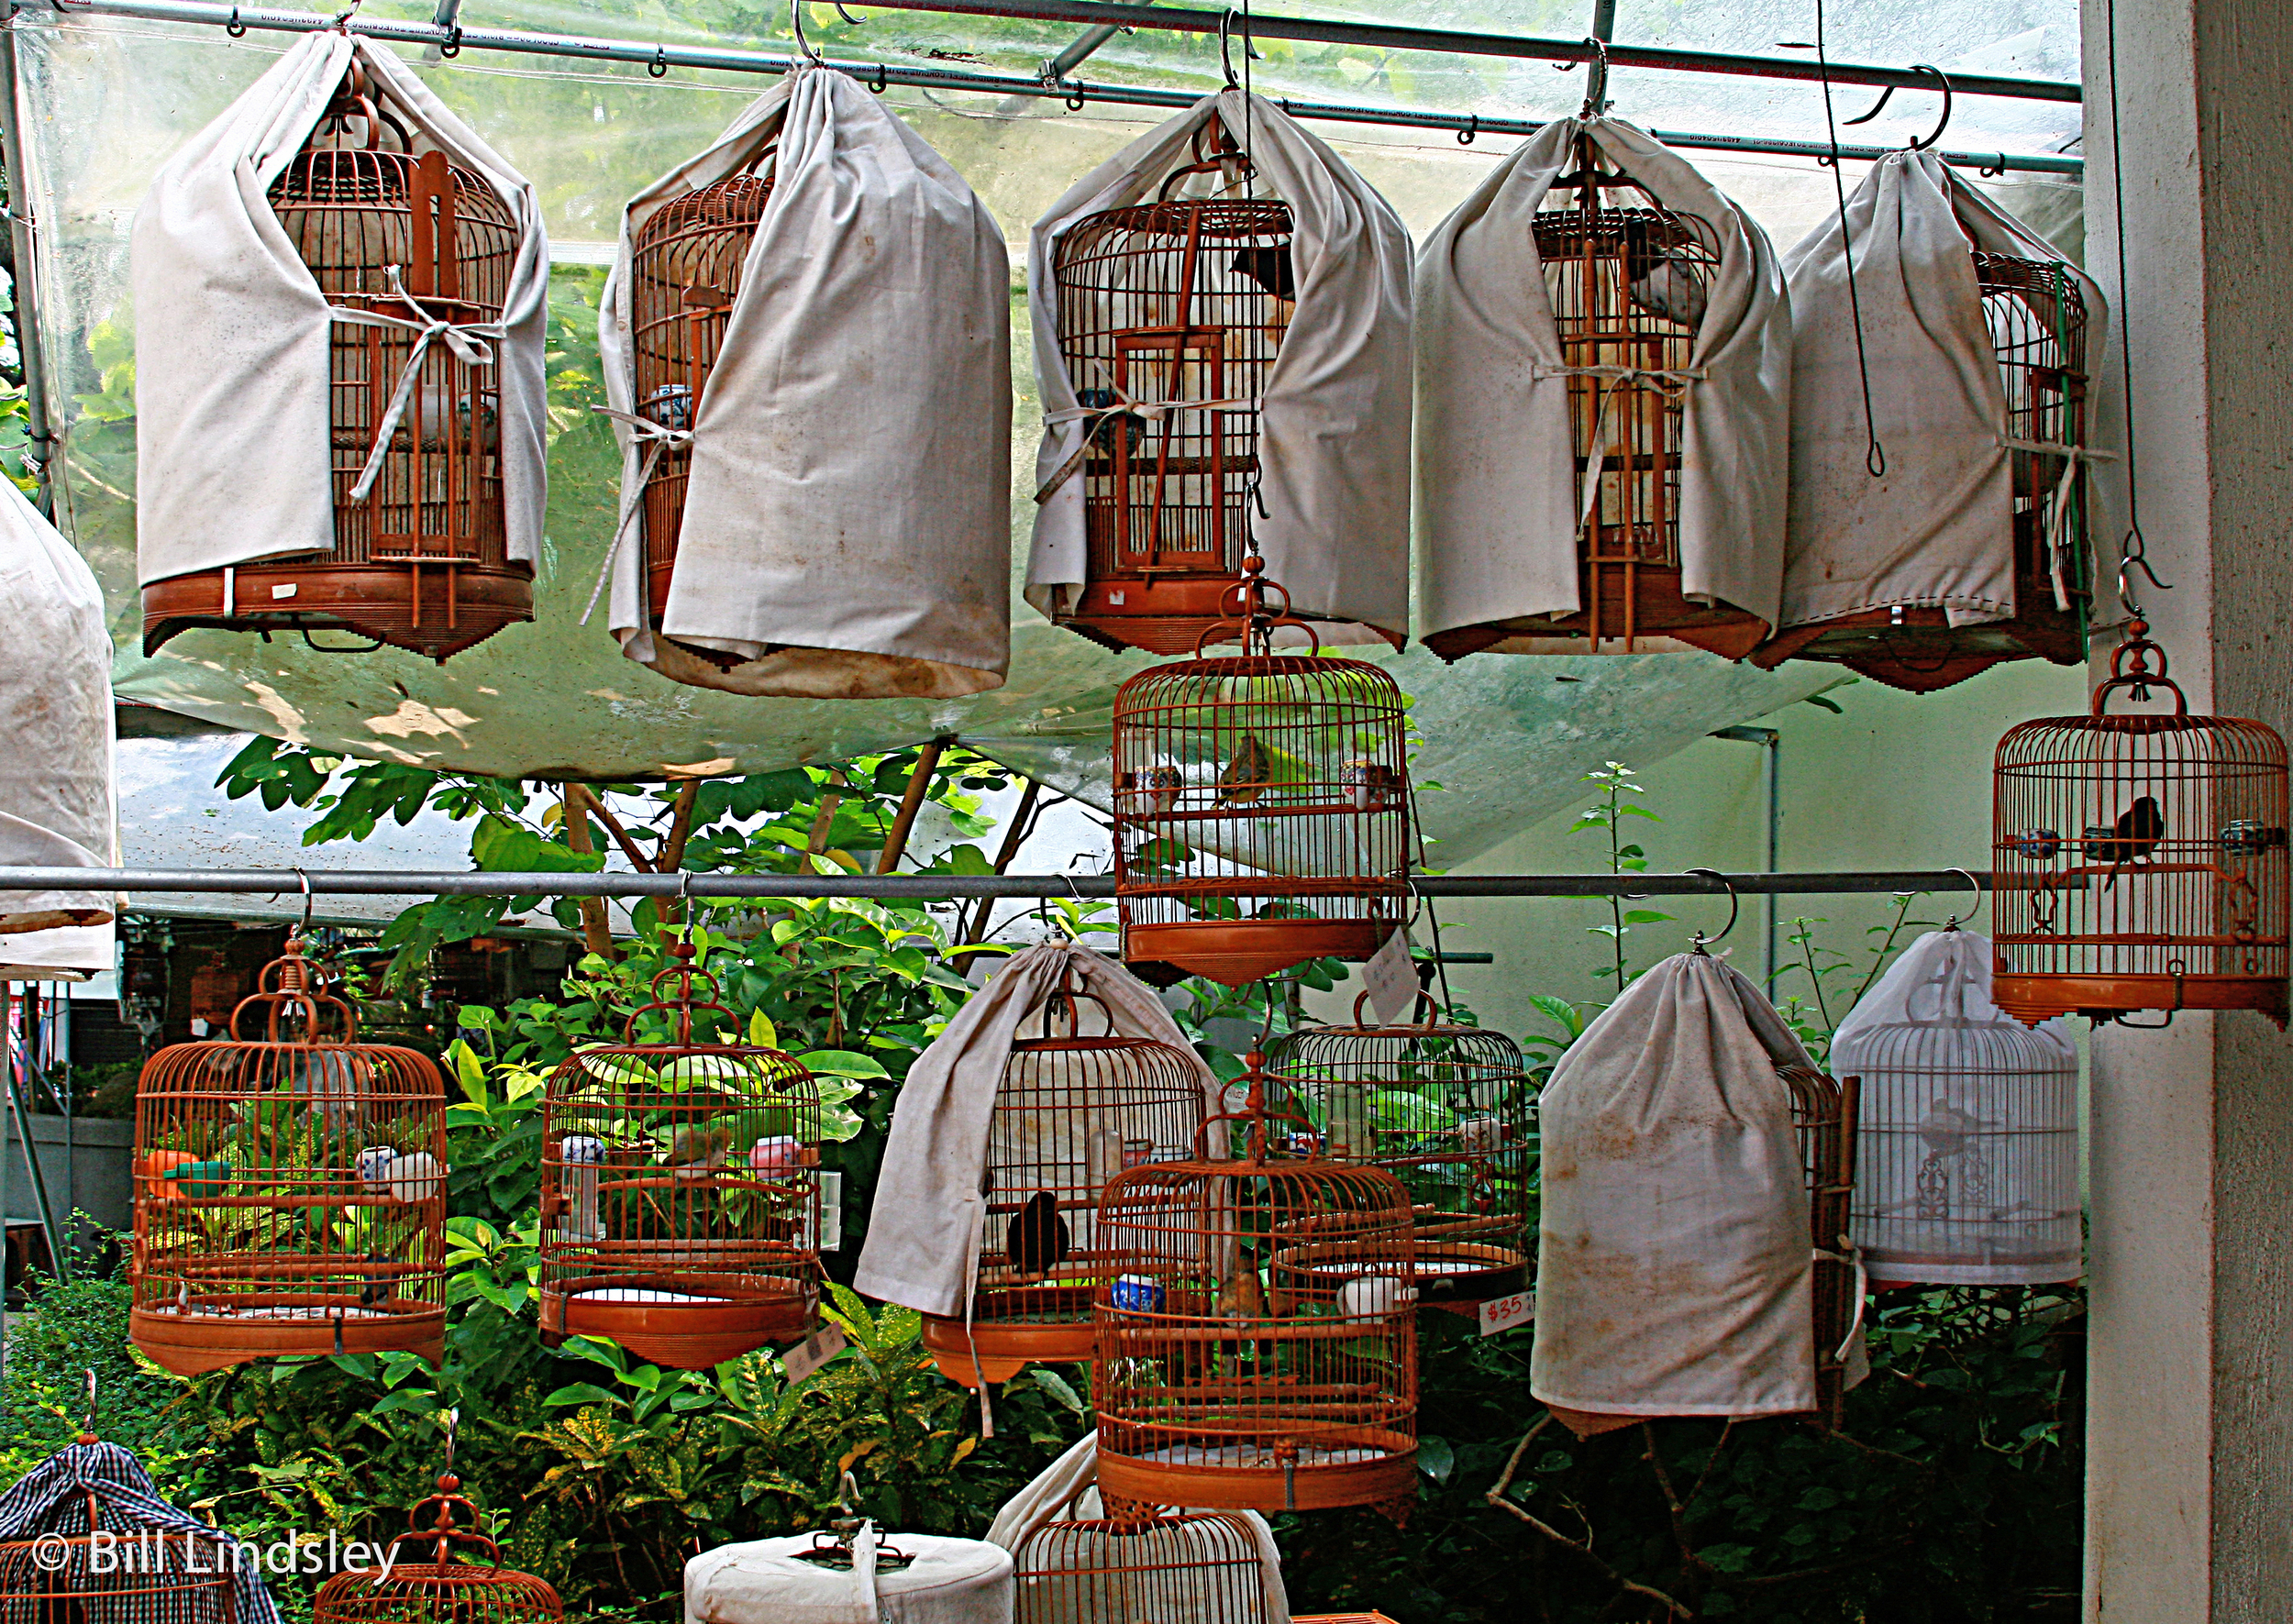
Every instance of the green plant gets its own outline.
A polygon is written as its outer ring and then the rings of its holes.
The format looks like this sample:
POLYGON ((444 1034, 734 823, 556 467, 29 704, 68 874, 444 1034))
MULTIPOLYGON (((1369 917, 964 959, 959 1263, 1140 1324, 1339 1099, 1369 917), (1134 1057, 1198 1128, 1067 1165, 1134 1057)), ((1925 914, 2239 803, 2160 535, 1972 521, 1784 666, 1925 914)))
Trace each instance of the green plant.
MULTIPOLYGON (((1633 769, 1613 760, 1581 777, 1579 781, 1594 786, 1597 799, 1570 827, 1569 834, 1598 830, 1606 837, 1606 863, 1612 876, 1646 871, 1648 859, 1645 847, 1626 837, 1624 820, 1633 817, 1660 823, 1660 816, 1630 798, 1646 793, 1633 769)), ((1631 980, 1625 942, 1633 927, 1667 922, 1676 916, 1647 909, 1626 909, 1623 895, 1612 892, 1606 898, 1612 916, 1609 924, 1589 927, 1590 933, 1606 939, 1610 945, 1609 964, 1594 967, 1593 976, 1610 980, 1615 992, 1621 993, 1631 980)))
POLYGON ((72 1441, 89 1414, 87 1379, 92 1370, 95 1380, 94 1419, 97 1434, 140 1454, 164 1476, 188 1458, 172 1412, 182 1394, 177 1385, 132 1352, 127 1333, 132 1291, 124 1277, 82 1277, 45 1284, 37 1292, 37 1312, 9 1316, 5 1386, 0 1386, 0 1490, 4 1490, 40 1460, 72 1441))

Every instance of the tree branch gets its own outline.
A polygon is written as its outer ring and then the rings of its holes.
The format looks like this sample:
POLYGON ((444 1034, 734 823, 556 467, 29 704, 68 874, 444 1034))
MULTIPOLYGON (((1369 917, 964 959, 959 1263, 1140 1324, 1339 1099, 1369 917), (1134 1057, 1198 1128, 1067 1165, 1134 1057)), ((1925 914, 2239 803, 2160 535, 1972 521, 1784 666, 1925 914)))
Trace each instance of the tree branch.
MULTIPOLYGON (((688 779, 681 787, 673 803, 671 826, 657 860, 657 871, 666 873, 680 872, 691 834, 700 780, 688 779)), ((681 900, 664 904, 663 915, 681 922, 684 915, 681 900)))
POLYGON ((593 812, 637 872, 649 873, 657 871, 653 861, 636 845, 625 828, 598 794, 585 785, 568 785, 569 791, 579 790, 587 807, 593 812))
POLYGON ((894 874, 907 844, 911 831, 939 761, 950 740, 936 736, 923 746, 875 868, 878 875, 894 874))
MULTIPOLYGON (((586 798, 580 784, 568 783, 561 785, 561 811, 569 845, 576 854, 590 855, 594 849, 584 802, 586 798)), ((577 900, 587 952, 610 959, 615 956, 606 905, 602 898, 585 897, 577 900)))
POLYGON ((1549 1411, 1528 1430, 1515 1446, 1499 1480, 1484 1496, 1487 1503, 1519 1519, 1549 1541, 1573 1552, 1593 1565, 1621 1591, 1643 1596, 1663 1607, 1670 1617, 1689 1620, 1697 1617, 1692 1609, 1661 1591, 1628 1578, 1593 1552, 1590 1544, 1567 1537, 1505 1497, 1527 1447, 1554 1420, 1549 1411))

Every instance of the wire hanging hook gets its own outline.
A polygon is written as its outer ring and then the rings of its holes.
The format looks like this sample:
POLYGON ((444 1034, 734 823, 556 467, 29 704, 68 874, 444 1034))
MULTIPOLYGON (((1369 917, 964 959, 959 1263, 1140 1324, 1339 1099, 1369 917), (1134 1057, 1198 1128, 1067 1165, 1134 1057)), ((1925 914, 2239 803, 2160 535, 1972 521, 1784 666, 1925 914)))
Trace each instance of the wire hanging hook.
POLYGON ((791 9, 792 28, 795 43, 801 55, 809 65, 816 67, 825 65, 824 60, 810 43, 804 30, 803 13, 804 0, 792 0, 791 9))
POLYGON ((1965 876, 1976 898, 1974 907, 1965 915, 1954 913, 1946 919, 1942 928, 1946 932, 1956 932, 1966 920, 1971 920, 1980 910, 1986 889, 1975 874, 1963 867, 1954 867, 1948 871, 1965 876))
POLYGON ((313 890, 309 875, 303 869, 298 867, 294 870, 301 885, 303 906, 301 922, 295 934, 298 939, 307 936, 311 926, 313 908, 313 890))
POLYGON ((226 25, 226 33, 233 39, 244 38, 248 30, 247 26, 240 20, 240 7, 234 3, 229 19, 226 25))
POLYGON ((91 1366, 83 1369, 84 1377, 85 1409, 81 1442, 93 1442, 96 1441, 95 1419, 97 1401, 97 1379, 95 1371, 91 1366))
POLYGON ((1457 141, 1462 146, 1470 146, 1477 138, 1479 119, 1478 113, 1469 115, 1468 124, 1457 133, 1457 141))
MULTIPOLYGON (((1239 89, 1242 85, 1234 67, 1231 52, 1231 29, 1237 12, 1230 6, 1222 14, 1219 28, 1221 63, 1226 89, 1239 89)), ((1244 39, 1246 57, 1256 55, 1250 41, 1246 21, 1244 39)))
POLYGON ((2128 571, 2139 569, 2159 591, 2172 591, 2172 587, 2159 579, 2146 558, 2139 530, 2130 532, 2129 540, 2134 544, 2121 558, 2117 572, 2117 589, 2119 600, 2130 617, 2135 620, 2147 620, 2146 613, 2132 595, 2128 571))
POLYGON ((1731 933, 1736 924, 1740 910, 1740 899, 1732 882, 1724 874, 1711 868, 1688 868, 1685 873, 1707 876, 1720 881, 1726 889, 1731 904, 1730 917, 1721 932, 1709 937, 1700 929, 1695 932, 1691 951, 1700 955, 1705 954, 1707 943, 1723 940, 1731 933))
POLYGON ((1579 119, 1590 120, 1603 116, 1610 105, 1608 94, 1609 69, 1606 41, 1595 36, 1586 38, 1585 43, 1591 50, 1586 98, 1579 114, 1579 119))
POLYGON ((646 65, 648 75, 657 79, 665 76, 669 70, 670 65, 666 58, 665 46, 657 45, 655 57, 646 65))

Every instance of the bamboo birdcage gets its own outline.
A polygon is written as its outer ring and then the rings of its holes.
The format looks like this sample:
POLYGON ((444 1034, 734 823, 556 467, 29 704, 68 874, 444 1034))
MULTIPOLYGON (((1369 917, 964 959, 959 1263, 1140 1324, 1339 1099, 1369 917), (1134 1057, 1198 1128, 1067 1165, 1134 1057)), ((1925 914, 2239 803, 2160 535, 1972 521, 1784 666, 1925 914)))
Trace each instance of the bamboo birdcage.
POLYGON ((2077 1280, 2084 1271, 2076 1049, 1991 1010, 1970 1009, 1979 989, 1959 981, 1929 980, 1914 988, 1900 1019, 1860 1026, 1835 1038, 1829 1063, 1859 1079, 1858 1143, 1852 1234, 1874 1285, 2042 1285, 2077 1280))
POLYGON ((357 1043, 354 1011, 330 990, 332 978, 293 938, 230 1017, 229 1038, 172 1046, 152 1056, 138 1081, 130 1336, 149 1357, 182 1375, 260 1358, 410 1351, 437 1364, 442 1353, 446 1186, 445 1088, 435 1064, 413 1049, 357 1043), (240 1035, 251 1010, 262 1014, 261 1038, 240 1035))
POLYGON ((223 1530, 200 1530, 186 1513, 179 1523, 161 1522, 151 1513, 150 1479, 127 1452, 83 1431, 73 1444, 33 1473, 65 1465, 74 1475, 76 1485, 37 1519, 38 1536, 0 1541, 0 1624, 244 1624, 231 1555, 234 1537, 223 1530))
POLYGON ((1116 1035, 1101 1000, 1075 988, 1069 978, 1044 1004, 1041 1036, 1014 1042, 999 1084, 989 1132, 985 1196, 987 1218, 967 1318, 925 1316, 922 1340, 944 1375, 966 1386, 1004 1381, 1028 1362, 1083 1363, 1094 1348, 1092 1285, 1103 1276, 1108 1247, 1099 1205, 1108 1182, 1127 1167, 1181 1159, 1191 1152, 1204 1107, 1198 1064, 1191 1055, 1153 1040, 1116 1035), (1099 1005, 1106 1033, 1091 1036, 1081 1032, 1080 1002, 1099 1005), (1052 1033, 1058 1016, 1065 1019, 1065 1035, 1052 1033))
POLYGON ((1126 960, 1166 964, 1236 987, 1317 956, 1367 959, 1400 924, 1407 900, 1412 831, 1403 697, 1390 675, 1368 662, 1271 653, 1272 627, 1289 623, 1287 596, 1275 613, 1266 599, 1282 589, 1259 578, 1262 561, 1252 556, 1227 589, 1228 623, 1243 625, 1243 655, 1178 662, 1134 675, 1117 690, 1113 708, 1115 873, 1126 960))
POLYGON ((1623 653, 1688 646, 1739 659, 1767 635, 1767 622, 1734 604, 1693 602, 1683 593, 1680 527, 1686 378, 1721 255, 1718 233, 1702 216, 1666 208, 1632 175, 1604 167, 1601 147, 1587 133, 1574 143, 1572 171, 1558 177, 1531 227, 1565 369, 1580 515, 1575 538, 1580 607, 1572 613, 1523 616, 1446 630, 1423 639, 1429 650, 1450 661, 1478 651, 1623 653))
POLYGON ((1994 779, 1994 1003, 2025 1023, 2073 1012, 2105 1020, 2139 1011, 2254 1010, 2286 1025, 2288 961, 2287 754, 2283 737, 2261 721, 2193 714, 2142 620, 2132 621, 2087 715, 2035 720, 2011 728, 1999 744, 1994 779), (2171 713, 2106 713, 2114 690, 2142 703, 2161 688, 2174 698, 2171 713))
POLYGON ((1107 1188, 1101 1212, 1110 1254, 1095 1296, 1094 1397, 1099 1413, 1097 1480, 1110 1518, 1137 1522, 1158 1506, 1272 1510, 1374 1504, 1401 1514, 1413 1492, 1416 1446, 1415 1251, 1408 1190, 1389 1172, 1318 1154, 1310 1122, 1267 1110, 1262 1055, 1250 1054, 1246 1111, 1206 1117, 1190 1160, 1126 1170, 1107 1188), (1240 1154, 1227 1160, 1221 1143, 1239 1124, 1240 1154))
POLYGON ((1845 615, 1784 632, 1753 655, 1753 663, 1770 668, 1787 658, 1830 661, 1907 692, 1929 692, 1951 686, 2006 660, 2035 657, 2061 665, 2083 665, 2087 657, 2087 612, 2091 594, 2087 469, 2070 452, 2085 447, 2088 424, 2087 307, 2079 279, 2067 265, 1975 249, 1969 245, 1984 316, 2005 397, 2004 439, 2055 450, 2011 449, 2009 455, 2015 613, 2007 619, 1953 626, 1944 607, 1896 606, 1845 615))
POLYGON ((185 629, 348 631, 443 661, 513 623, 532 620, 532 564, 508 559, 499 426, 499 358, 473 365, 453 343, 428 343, 394 425, 388 419, 418 337, 409 322, 441 321, 463 326, 500 320, 521 240, 517 224, 493 185, 419 137, 356 63, 304 147, 267 192, 270 210, 331 307, 393 318, 394 326, 335 320, 329 348, 334 548, 166 578, 143 588, 146 654, 185 629), (371 490, 358 489, 378 447, 371 490))
MULTIPOLYGON (((691 432, 723 347, 749 252, 771 193, 779 143, 775 137, 736 173, 677 197, 656 209, 632 237, 631 297, 636 414, 667 430, 691 432)), ((663 442, 643 492, 643 577, 647 626, 661 625, 674 569, 692 457, 689 443, 663 442)), ((720 667, 739 663, 741 657, 697 646, 679 645, 720 667)))
POLYGON ((1049 1520, 1032 1531, 1014 1552, 1015 1624, 1266 1624, 1270 1616, 1257 1538, 1246 1521, 1229 1513, 1199 1512, 1155 1515, 1134 1522, 1108 1519, 1049 1520))
POLYGON ((1353 1024, 1301 1027, 1274 1043, 1267 1073, 1295 1110, 1313 1121, 1331 1156, 1382 1167, 1401 1179, 1412 1196, 1415 1231, 1415 1272, 1423 1305, 1463 1308, 1523 1290, 1534 1246, 1534 1189, 1537 1171, 1534 1087, 1518 1046, 1503 1034, 1443 1020, 1429 995, 1421 997, 1422 1022, 1375 1025, 1361 1022, 1367 993, 1357 998, 1353 1024))
POLYGON ((1191 161, 1166 178, 1156 200, 1091 215, 1060 237, 1054 261, 1059 349, 1091 431, 1080 467, 1064 476, 1083 481, 1087 546, 1086 584, 1058 622, 1105 646, 1184 654, 1224 616, 1225 597, 1250 547, 1250 504, 1258 479, 1260 400, 1295 305, 1290 205, 1235 192, 1252 172, 1249 159, 1214 116, 1194 132, 1191 161), (1172 196, 1173 190, 1198 174, 1223 177, 1219 196, 1172 196))
POLYGON ((417 1503, 409 1513, 409 1530, 391 1541, 389 1566, 337 1573, 321 1585, 312 1603, 312 1624, 537 1624, 563 1618, 562 1601, 552 1586, 537 1576, 503 1566, 497 1544, 484 1534, 478 1508, 459 1493, 460 1481, 449 1472, 438 1478, 438 1494, 417 1503), (462 1547, 483 1551, 485 1563, 462 1558, 462 1547), (428 1560, 401 1560, 399 1551, 407 1546, 428 1560), (437 1507, 436 1521, 425 1528, 423 1515, 437 1507))
POLYGON ((1800 1152, 1810 1210, 1810 1235, 1814 1255, 1811 1278, 1812 1319, 1818 1414, 1830 1425, 1839 1425, 1846 1380, 1862 1331, 1863 1279, 1849 1236, 1852 1201, 1856 1177, 1855 1160, 1859 1080, 1853 1077, 1839 1078, 1811 1067, 1786 1065, 1777 1069, 1789 1094, 1794 1129, 1800 1152))
POLYGON ((621 1044, 579 1048, 551 1073, 544 1099, 538 1322, 548 1345, 570 1335, 606 1336, 648 1361, 675 1368, 707 1369, 773 1341, 800 1339, 811 1329, 819 1296, 821 1099, 814 1077, 786 1053, 740 1043, 696 1041, 695 1017, 713 1015, 730 1030, 737 1017, 714 1000, 715 981, 698 967, 690 942, 670 944, 671 965, 652 978, 653 1000, 629 1016, 621 1044), (670 1028, 665 1041, 639 1042, 638 1030, 658 1014, 670 1028))

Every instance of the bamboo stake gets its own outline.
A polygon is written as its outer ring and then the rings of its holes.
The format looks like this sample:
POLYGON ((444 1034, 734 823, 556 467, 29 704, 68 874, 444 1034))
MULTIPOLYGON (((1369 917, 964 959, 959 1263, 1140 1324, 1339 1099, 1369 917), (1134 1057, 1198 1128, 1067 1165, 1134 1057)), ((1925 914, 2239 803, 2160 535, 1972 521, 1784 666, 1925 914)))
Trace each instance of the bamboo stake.
MULTIPOLYGON (((595 851, 585 807, 588 799, 582 786, 570 782, 562 785, 561 811, 570 847, 579 855, 591 855, 595 851)), ((610 959, 615 956, 608 916, 603 898, 582 897, 578 902, 587 952, 610 959)))
POLYGON ((936 737, 924 745, 915 767, 908 781, 899 809, 878 861, 876 874, 886 875, 895 872, 932 778, 949 740, 936 737))

